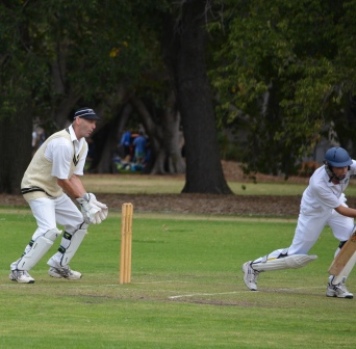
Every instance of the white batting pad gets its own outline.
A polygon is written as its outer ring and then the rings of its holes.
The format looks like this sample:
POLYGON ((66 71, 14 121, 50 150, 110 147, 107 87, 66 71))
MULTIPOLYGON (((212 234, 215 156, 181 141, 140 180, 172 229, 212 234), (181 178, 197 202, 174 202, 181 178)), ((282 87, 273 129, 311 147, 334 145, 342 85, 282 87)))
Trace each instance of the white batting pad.
POLYGON ((63 254, 63 256, 60 262, 61 266, 67 266, 74 255, 78 249, 84 238, 87 233, 87 229, 78 229, 73 235, 71 239, 71 243, 63 254))
POLYGON ((271 259, 267 259, 266 262, 256 263, 251 264, 254 270, 261 271, 277 270, 288 269, 295 269, 300 268, 305 266, 313 260, 317 259, 316 255, 297 254, 297 255, 288 256, 276 259, 277 258, 271 259))
POLYGON ((17 268, 21 270, 29 270, 33 268, 38 262, 47 252, 53 244, 55 240, 62 232, 55 228, 47 231, 47 232, 37 238, 34 242, 30 250, 22 257, 18 263, 17 268))

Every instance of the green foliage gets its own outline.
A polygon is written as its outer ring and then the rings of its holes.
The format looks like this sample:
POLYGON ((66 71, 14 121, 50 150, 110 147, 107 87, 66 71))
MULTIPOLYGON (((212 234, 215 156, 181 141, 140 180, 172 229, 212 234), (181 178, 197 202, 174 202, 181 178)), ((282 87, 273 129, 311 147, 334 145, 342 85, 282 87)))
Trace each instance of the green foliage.
MULTIPOLYGON (((356 125, 356 103, 355 99, 356 63, 355 41, 356 29, 354 18, 356 0, 331 1, 317 0, 276 0, 267 5, 265 0, 207 0, 205 17, 210 36, 209 50, 206 57, 210 70, 209 75, 216 94, 216 107, 219 127, 233 129, 239 142, 233 148, 239 160, 246 163, 250 171, 291 174, 295 169, 296 161, 312 152, 314 146, 333 121, 341 144, 355 150, 352 131, 356 125)), ((39 117, 43 122, 54 123, 54 114, 64 106, 89 101, 91 105, 98 105, 112 113, 113 105, 117 106, 128 95, 135 94, 145 100, 154 113, 155 122, 160 123, 159 112, 166 106, 167 94, 172 92, 173 73, 167 65, 167 56, 171 52, 163 52, 162 41, 179 28, 183 2, 143 0, 86 0, 70 1, 44 0, 40 1, 4 1, 0 3, 0 119, 20 113, 31 119, 39 117), (118 91, 125 91, 124 97, 118 91)))
MULTIPOLYGON (((16 112, 19 108, 16 101, 23 100, 25 96, 31 96, 34 109, 37 115, 46 114, 51 116, 56 108, 72 94, 83 100, 103 102, 116 94, 121 83, 128 89, 134 89, 136 85, 142 85, 141 78, 145 71, 150 71, 163 67, 159 58, 155 35, 141 16, 151 4, 139 0, 133 1, 63 1, 47 0, 39 2, 19 2, 10 6, 0 5, 1 15, 0 43, 3 54, 0 61, 2 74, 1 79, 4 92, 0 115, 4 116, 10 111, 16 112)), ((158 6, 164 8, 165 2, 158 6)))
POLYGON ((256 0, 247 2, 227 2, 227 10, 223 21, 211 26, 211 32, 221 38, 221 47, 214 51, 215 65, 210 74, 212 82, 219 95, 220 104, 218 110, 223 125, 245 131, 249 136, 242 160, 247 162, 250 169, 274 173, 281 171, 287 175, 292 172, 296 161, 302 156, 309 155, 328 123, 343 114, 345 105, 343 98, 353 92, 355 48, 351 43, 355 26, 351 19, 352 10, 356 5, 354 0, 343 1, 339 7, 331 1, 314 0, 294 1, 278 0, 267 6, 264 0, 256 0))
POLYGON ((1 42, 0 77, 0 87, 1 91, 0 96, 0 117, 6 117, 10 118, 17 113, 25 108, 30 111, 33 106, 31 88, 34 80, 39 81, 44 77, 42 73, 43 69, 42 63, 35 54, 31 51, 31 43, 28 39, 28 32, 26 26, 27 20, 22 11, 20 6, 16 6, 12 9, 7 8, 4 4, 0 4, 0 22, 2 23, 0 31, 1 42))

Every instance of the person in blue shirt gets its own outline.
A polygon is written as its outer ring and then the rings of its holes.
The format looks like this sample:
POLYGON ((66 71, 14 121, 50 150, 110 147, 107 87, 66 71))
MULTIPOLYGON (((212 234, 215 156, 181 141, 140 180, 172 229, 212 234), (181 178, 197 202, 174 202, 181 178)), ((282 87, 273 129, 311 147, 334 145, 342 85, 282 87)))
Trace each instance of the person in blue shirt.
POLYGON ((147 140, 142 131, 139 131, 139 132, 138 136, 134 139, 133 143, 135 150, 135 154, 134 152, 135 158, 135 162, 141 164, 143 164, 145 160, 147 140))
POLYGON ((122 146, 124 151, 124 157, 131 155, 131 132, 130 130, 126 130, 123 134, 120 141, 120 146, 122 146))

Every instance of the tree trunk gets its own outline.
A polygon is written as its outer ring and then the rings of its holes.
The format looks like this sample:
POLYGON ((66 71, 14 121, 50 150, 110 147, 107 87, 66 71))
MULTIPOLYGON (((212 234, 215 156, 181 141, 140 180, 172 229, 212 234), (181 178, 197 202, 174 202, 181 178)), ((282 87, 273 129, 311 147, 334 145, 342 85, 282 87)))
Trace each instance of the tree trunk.
POLYGON ((206 33, 204 29, 205 19, 206 0, 192 0, 184 3, 182 9, 182 15, 180 26, 175 34, 176 63, 175 70, 176 83, 185 141, 186 161, 187 166, 186 175, 186 182, 182 192, 187 193, 205 193, 228 194, 232 193, 225 180, 220 159, 217 137, 217 133, 211 92, 206 72, 205 51, 206 33))
POLYGON ((116 113, 114 117, 94 135, 94 140, 95 138, 98 154, 98 163, 94 165, 93 170, 98 173, 109 173, 113 172, 113 158, 117 152, 118 146, 118 132, 119 126, 121 122, 121 118, 126 117, 125 113, 130 112, 130 110, 122 106, 122 110, 116 113))
POLYGON ((175 95, 172 91, 167 101, 166 106, 163 112, 162 119, 163 135, 163 139, 164 149, 166 150, 167 166, 167 172, 171 174, 179 173, 180 174, 185 173, 185 163, 181 153, 181 139, 180 124, 181 120, 180 118, 180 114, 177 109, 176 104, 176 100, 175 95))
POLYGON ((20 186, 23 175, 31 159, 32 149, 31 150, 32 119, 27 108, 21 112, 14 113, 13 117, 3 116, 0 119, 0 193, 16 194, 20 194, 20 186))

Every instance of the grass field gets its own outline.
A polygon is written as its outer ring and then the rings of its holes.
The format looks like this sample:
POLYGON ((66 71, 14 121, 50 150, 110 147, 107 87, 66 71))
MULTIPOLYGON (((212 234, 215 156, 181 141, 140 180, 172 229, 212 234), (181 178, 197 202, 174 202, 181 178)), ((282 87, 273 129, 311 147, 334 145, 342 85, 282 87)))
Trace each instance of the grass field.
MULTIPOLYGON (((93 192, 98 193, 116 192, 126 194, 179 194, 182 190, 184 186, 185 180, 183 176, 166 176, 134 175, 125 175, 88 175, 83 178, 86 187, 90 187, 93 192)), ((302 183, 293 183, 285 182, 281 180, 281 182, 263 182, 259 183, 230 181, 228 184, 233 192, 240 195, 272 195, 285 195, 287 189, 288 195, 300 195, 306 186, 302 183)))
MULTIPOLYGON (((83 177, 83 181, 86 187, 96 193, 108 193, 137 194, 180 194, 184 186, 185 180, 183 176, 162 176, 142 175, 138 174, 134 175, 87 175, 83 177)), ((281 177, 279 180, 270 181, 266 180, 255 183, 251 181, 228 181, 228 184, 234 194, 243 195, 301 195, 306 187, 308 182, 308 178, 298 179, 297 183, 293 178, 285 182, 281 177)), ((345 193, 349 196, 356 196, 356 180, 352 179, 345 193)))
MULTIPOLYGON (((50 253, 31 272, 37 283, 30 285, 21 285, 8 280, 9 264, 18 257, 36 227, 29 210, 0 210, 1 253, 0 276, 0 348, 73 349, 123 348, 134 349, 257 348, 261 349, 292 348, 355 348, 356 300, 332 299, 325 297, 327 270, 337 244, 327 228, 311 252, 317 254, 320 258, 303 269, 279 271, 262 274, 259 281, 259 292, 249 292, 242 283, 241 263, 267 253, 276 248, 288 246, 292 238, 295 222, 285 220, 230 218, 209 216, 203 217, 168 216, 163 214, 135 215, 133 227, 132 283, 127 285, 119 285, 120 216, 113 214, 101 225, 90 227, 89 233, 71 264, 72 268, 82 272, 85 276, 79 281, 56 280, 48 277, 46 263, 50 253)), ((348 283, 350 291, 356 292, 356 278, 353 272, 348 283)))

